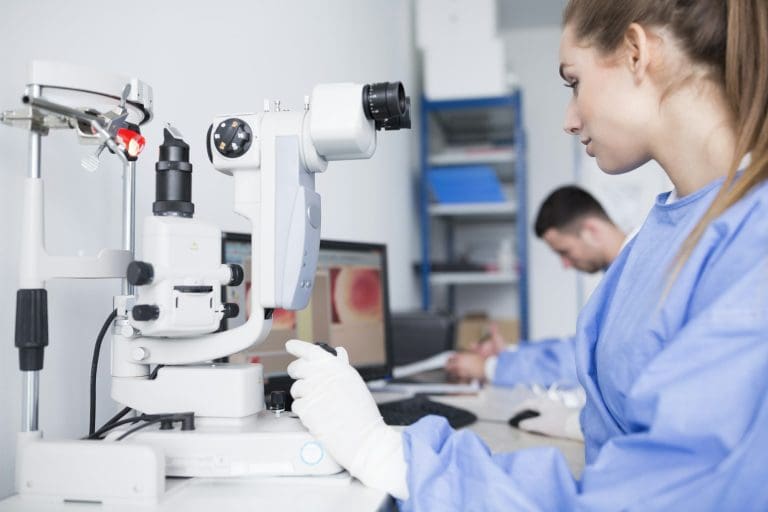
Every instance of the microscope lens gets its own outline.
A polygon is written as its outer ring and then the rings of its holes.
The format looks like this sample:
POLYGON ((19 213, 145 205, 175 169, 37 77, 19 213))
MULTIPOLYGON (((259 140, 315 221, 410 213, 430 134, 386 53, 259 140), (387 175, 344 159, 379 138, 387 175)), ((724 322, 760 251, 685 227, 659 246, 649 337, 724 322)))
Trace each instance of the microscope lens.
POLYGON ((380 82, 363 86, 363 105, 366 118, 376 121, 376 129, 396 130, 410 127, 409 104, 409 99, 406 95, 402 82, 380 82))
POLYGON ((189 162, 189 147, 180 137, 176 137, 167 127, 164 131, 164 142, 159 148, 159 159, 156 165, 156 200, 153 204, 153 214, 158 215, 176 215, 186 217, 192 217, 194 213, 194 205, 191 200, 192 182, 192 166, 189 162))

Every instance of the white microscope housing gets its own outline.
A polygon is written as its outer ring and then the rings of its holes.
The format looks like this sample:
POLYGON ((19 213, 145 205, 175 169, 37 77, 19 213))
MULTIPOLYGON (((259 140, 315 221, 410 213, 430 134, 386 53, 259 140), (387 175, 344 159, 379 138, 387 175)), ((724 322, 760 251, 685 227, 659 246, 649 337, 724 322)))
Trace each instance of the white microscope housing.
POLYGON ((400 82, 365 85, 349 83, 317 85, 298 112, 267 104, 264 113, 222 115, 214 119, 207 136, 208 156, 216 169, 234 178, 234 210, 252 223, 250 316, 244 325, 215 334, 222 316, 236 316, 229 305, 220 303, 219 286, 239 284, 243 271, 220 263, 220 230, 192 218, 191 171, 186 143, 169 127, 157 167, 157 200, 153 206, 154 215, 145 222, 144 255, 129 268, 128 280, 137 287, 136 298, 117 302, 118 318, 128 315, 131 328, 118 328, 113 336, 112 395, 116 401, 146 413, 170 413, 192 411, 201 418, 211 415, 210 390, 222 390, 215 417, 241 418, 260 412, 264 403, 251 386, 262 381, 260 366, 252 364, 240 369, 207 363, 240 351, 265 340, 270 328, 273 309, 303 310, 310 298, 318 256, 321 226, 321 200, 315 189, 315 173, 325 171, 329 161, 370 158, 376 147, 376 130, 410 128, 409 104, 400 82), (149 365, 166 365, 150 379, 149 365), (184 365, 194 364, 194 378, 188 376, 184 365), (240 390, 232 390, 233 377, 241 380, 240 390))
POLYGON ((152 90, 137 79, 109 78, 68 67, 38 66, 24 99, 25 110, 1 113, 0 121, 30 129, 30 167, 28 186, 20 289, 30 293, 28 324, 41 326, 17 334, 17 347, 34 355, 23 369, 29 394, 25 426, 17 445, 17 492, 33 500, 84 501, 127 506, 158 504, 165 492, 165 476, 201 476, 226 477, 334 474, 342 469, 295 417, 265 411, 261 366, 212 363, 267 338, 273 308, 301 309, 308 303, 317 260, 321 222, 320 197, 315 191, 314 174, 325 170, 329 161, 371 157, 376 147, 376 130, 410 128, 408 100, 400 83, 317 85, 301 111, 291 112, 276 105, 262 113, 221 116, 214 121, 207 138, 209 158, 218 170, 234 177, 234 209, 252 223, 250 316, 244 325, 217 333, 222 318, 238 314, 231 305, 221 303, 220 288, 243 280, 243 269, 221 264, 221 233, 219 227, 192 218, 190 148, 170 125, 165 131, 156 170, 157 199, 151 216, 144 221, 142 256, 132 262, 135 159, 144 143, 136 125, 152 119, 152 90), (117 278, 128 265, 122 296, 116 296, 112 330, 112 398, 138 412, 165 417, 182 413, 189 421, 178 430, 137 416, 127 432, 118 432, 117 416, 103 427, 111 433, 102 441, 44 441, 37 425, 37 373, 42 367, 42 350, 47 343, 47 315, 44 282, 51 278, 117 278), (43 242, 42 183, 40 177, 40 138, 51 128, 76 128, 81 141, 99 143, 96 153, 82 162, 86 169, 95 171, 101 151, 107 148, 123 161, 123 251, 103 251, 93 259, 48 257, 43 242), (108 111, 83 109, 62 100, 71 99, 81 106, 85 99, 113 104, 108 111), (131 435, 125 442, 111 442, 131 435))

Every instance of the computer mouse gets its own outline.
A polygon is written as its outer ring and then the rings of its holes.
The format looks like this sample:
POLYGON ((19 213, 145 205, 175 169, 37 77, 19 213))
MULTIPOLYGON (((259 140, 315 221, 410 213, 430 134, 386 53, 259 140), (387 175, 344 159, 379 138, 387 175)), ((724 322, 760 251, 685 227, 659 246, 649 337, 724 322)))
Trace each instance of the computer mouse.
POLYGON ((530 409, 523 409, 510 418, 509 423, 513 428, 519 428, 519 423, 527 419, 533 418, 537 417, 541 415, 539 411, 534 410, 530 409))

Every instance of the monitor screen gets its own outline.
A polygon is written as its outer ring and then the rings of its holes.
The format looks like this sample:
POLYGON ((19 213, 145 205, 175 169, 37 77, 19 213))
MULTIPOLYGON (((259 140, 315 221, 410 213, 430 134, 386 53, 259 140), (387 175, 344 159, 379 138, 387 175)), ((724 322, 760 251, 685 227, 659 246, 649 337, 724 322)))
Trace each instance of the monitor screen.
MULTIPOLYGON (((350 362, 366 380, 386 378, 391 374, 390 320, 388 299, 386 249, 385 245, 322 240, 313 288, 308 306, 301 311, 274 310, 271 330, 265 341, 229 357, 230 362, 245 363, 259 363, 263 365, 265 378, 285 376, 287 365, 295 358, 285 351, 285 341, 294 338, 312 342, 324 342, 334 347, 343 346, 349 354, 350 362)), ((225 232, 222 247, 224 263, 235 263, 243 266, 245 278, 241 286, 224 288, 223 301, 237 303, 240 307, 240 315, 225 321, 225 328, 230 329, 244 323, 249 313, 250 289, 250 236, 225 232)))

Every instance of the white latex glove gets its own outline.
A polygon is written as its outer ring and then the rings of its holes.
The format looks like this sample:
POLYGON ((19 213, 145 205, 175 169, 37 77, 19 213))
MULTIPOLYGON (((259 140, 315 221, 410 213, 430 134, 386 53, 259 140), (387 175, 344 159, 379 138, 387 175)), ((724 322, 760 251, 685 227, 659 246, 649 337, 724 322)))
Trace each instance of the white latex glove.
POLYGON ((319 346, 298 340, 289 340, 286 344, 286 350, 298 358, 287 367, 288 375, 297 380, 290 390, 294 400, 292 408, 312 435, 317 439, 337 462, 367 486, 385 491, 397 498, 406 500, 409 496, 406 479, 407 467, 403 453, 402 435, 384 423, 375 402, 366 385, 356 370, 349 364, 346 349, 336 346, 337 357, 319 346))
POLYGON ((518 411, 529 409, 539 412, 539 416, 523 420, 519 424, 519 429, 550 436, 570 439, 579 441, 583 441, 583 436, 580 426, 579 417, 582 405, 568 406, 561 400, 545 395, 542 395, 526 400, 520 404, 518 411))

